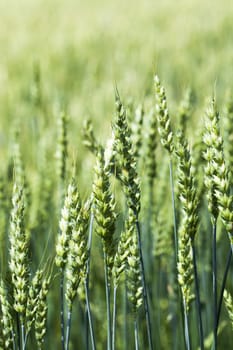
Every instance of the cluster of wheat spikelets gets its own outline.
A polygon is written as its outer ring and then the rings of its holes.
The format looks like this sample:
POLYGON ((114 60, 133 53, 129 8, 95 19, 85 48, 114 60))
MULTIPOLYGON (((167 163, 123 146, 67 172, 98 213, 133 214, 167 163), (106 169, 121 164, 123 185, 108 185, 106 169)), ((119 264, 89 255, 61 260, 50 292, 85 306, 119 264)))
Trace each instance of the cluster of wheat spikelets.
MULTIPOLYGON (((233 247, 232 161, 233 147, 229 141, 224 144, 220 126, 220 117, 214 99, 207 110, 202 134, 191 147, 188 142, 188 121, 192 114, 191 91, 187 92, 178 110, 177 127, 170 117, 165 90, 157 76, 154 80, 155 98, 148 113, 140 104, 135 110, 135 118, 132 118, 133 109, 123 105, 117 89, 115 99, 116 111, 110 140, 104 146, 96 139, 91 121, 84 122, 83 137, 84 143, 94 155, 93 178, 89 196, 82 198, 77 177, 78 167, 76 163, 69 164, 70 157, 68 149, 68 119, 66 113, 62 113, 58 119, 58 137, 54 148, 56 172, 50 172, 45 159, 42 163, 37 191, 33 191, 28 181, 16 133, 13 151, 13 177, 7 181, 1 178, 0 191, 1 261, 0 306, 1 325, 0 334, 0 348, 7 349, 45 348, 46 341, 50 349, 53 336, 63 349, 75 348, 76 335, 72 330, 80 326, 77 320, 78 309, 76 299, 80 301, 86 316, 83 329, 86 333, 86 348, 99 349, 106 340, 108 350, 123 348, 120 332, 123 324, 127 345, 127 327, 133 330, 129 338, 130 347, 154 349, 164 346, 160 329, 167 330, 169 346, 178 342, 176 347, 190 349, 195 345, 203 349, 210 333, 214 349, 217 349, 222 300, 224 299, 231 324, 233 311, 231 294, 225 290, 233 247), (200 269, 206 269, 204 275, 212 289, 212 298, 203 301, 203 296, 200 269), (229 258, 221 261, 224 271, 219 277, 218 270, 219 251, 226 251, 221 247, 221 239, 229 246, 229 258), (199 235, 211 236, 208 231, 212 232, 212 248, 208 252, 212 264, 202 256, 202 245, 211 239, 199 235), (106 312, 98 311, 99 296, 106 301, 106 312), (95 323, 97 318, 101 319, 102 326, 95 323), (191 327, 196 330, 195 337, 191 333, 191 327), (7 202, 12 190, 12 202, 7 202), (221 231, 217 238, 217 225, 221 231), (103 257, 103 263, 98 260, 98 256, 103 257), (206 303, 204 312, 201 303, 206 303), (101 328, 103 337, 98 336, 101 328), (211 310, 211 316, 204 315, 211 310), (224 233, 229 239, 225 242, 224 233), (196 312, 197 320, 192 317, 196 312), (160 139, 162 148, 158 148, 160 139), (95 245, 101 249, 99 253, 95 245)), ((231 140, 233 133, 233 116, 232 103, 228 102, 225 112, 227 139, 231 140)), ((233 287, 229 281, 229 290, 233 287)))

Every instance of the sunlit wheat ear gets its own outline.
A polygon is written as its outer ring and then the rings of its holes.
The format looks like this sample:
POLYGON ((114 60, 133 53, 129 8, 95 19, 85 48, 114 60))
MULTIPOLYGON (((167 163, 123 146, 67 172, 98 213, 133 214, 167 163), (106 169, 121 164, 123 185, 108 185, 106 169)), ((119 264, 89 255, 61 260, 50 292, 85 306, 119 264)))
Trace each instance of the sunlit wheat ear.
POLYGON ((131 137, 132 134, 127 122, 126 115, 124 107, 121 102, 120 98, 118 94, 116 94, 116 121, 113 127, 114 138, 115 140, 114 148, 117 155, 117 161, 120 171, 120 177, 122 184, 123 190, 125 194, 126 198, 127 206, 132 209, 136 216, 137 216, 140 210, 140 182, 139 177, 137 172, 135 154, 133 148, 131 137))
POLYGON ((109 168, 105 166, 104 152, 100 149, 97 155, 97 159, 94 171, 95 171, 94 178, 93 186, 94 200, 94 212, 96 224, 96 232, 102 240, 104 253, 106 254, 107 260, 108 271, 110 272, 112 268, 113 264, 113 260, 115 248, 114 240, 115 224, 116 219, 115 206, 115 201, 112 193, 110 187, 110 175, 109 168))
POLYGON ((59 223, 60 233, 57 238, 56 251, 56 256, 55 261, 56 265, 62 269, 64 269, 67 261, 67 255, 69 247, 69 243, 74 225, 81 206, 80 201, 79 194, 74 179, 72 179, 70 184, 69 184, 63 207, 61 211, 61 218, 59 223))
POLYGON ((129 217, 126 228, 127 235, 129 238, 129 244, 128 249, 126 269, 126 273, 127 289, 128 297, 131 303, 134 316, 136 317, 137 312, 143 302, 143 293, 141 267, 136 230, 134 214, 130 209, 129 217))
POLYGON ((173 141, 173 132, 172 132, 170 119, 167 105, 167 101, 164 87, 162 87, 158 76, 156 75, 154 78, 155 95, 156 99, 156 110, 158 125, 158 130, 160 137, 161 143, 170 154, 172 153, 174 148, 173 141))
POLYGON ((186 225, 189 237, 193 241, 195 237, 197 231, 198 221, 198 206, 199 204, 197 196, 197 184, 194 175, 192 164, 190 149, 188 144, 184 137, 183 133, 181 131, 177 136, 177 147, 176 152, 177 158, 178 164, 177 162, 178 167, 177 171, 178 177, 178 186, 179 198, 181 202, 182 209, 184 217, 187 221, 186 225))
POLYGON ((178 281, 181 287, 182 295, 185 302, 184 304, 187 310, 189 309, 190 302, 193 298, 191 290, 194 277, 192 252, 191 245, 197 232, 198 218, 198 204, 196 192, 196 186, 192 170, 191 157, 188 145, 184 138, 182 133, 178 133, 178 140, 176 149, 176 153, 178 158, 178 180, 179 196, 182 207, 182 219, 179 234, 178 264, 177 268, 178 270, 178 281))
POLYGON ((38 295, 37 304, 37 309, 35 317, 35 336, 38 348, 38 349, 42 349, 47 329, 47 314, 48 310, 47 297, 48 294, 51 281, 51 276, 48 276, 43 280, 40 291, 38 295))
POLYGON ((220 133, 219 120, 219 114, 216 109, 215 105, 213 100, 212 104, 207 113, 206 128, 206 132, 204 136, 204 141, 207 146, 207 149, 205 153, 205 157, 208 162, 208 167, 211 171, 210 172, 212 177, 207 180, 207 183, 211 184, 212 188, 212 203, 212 208, 214 205, 214 212, 216 216, 219 211, 222 220, 230 239, 232 245, 233 243, 233 198, 230 192, 230 184, 229 171, 227 167, 224 155, 223 142, 222 137, 220 133))
POLYGON ((13 289, 14 301, 14 308, 16 312, 20 315, 21 321, 23 324, 25 321, 27 300, 28 298, 29 272, 29 258, 28 253, 29 239, 29 235, 25 232, 24 223, 24 208, 23 189, 16 184, 14 184, 12 201, 13 205, 11 214, 10 231, 9 238, 10 242, 9 261, 9 267, 11 272, 13 289))
POLYGON ((205 150, 203 154, 204 159, 206 160, 206 164, 204 170, 205 174, 204 181, 207 192, 206 197, 207 195, 208 207, 209 211, 212 217, 212 221, 217 219, 219 211, 218 207, 218 203, 216 195, 216 183, 215 179, 216 173, 216 167, 213 161, 219 153, 221 153, 222 144, 222 140, 219 134, 219 128, 218 124, 219 120, 219 115, 216 109, 214 100, 212 102, 206 113, 205 126, 205 130, 203 136, 203 141, 205 145, 205 150))
POLYGON ((124 229, 122 230, 118 244, 116 253, 114 258, 113 277, 113 282, 115 287, 117 287, 119 283, 120 278, 122 274, 125 270, 128 262, 128 258, 130 254, 130 247, 132 240, 133 235, 135 232, 135 218, 131 209, 129 209, 128 216, 126 220, 124 229))
POLYGON ((0 309, 1 319, 0 323, 2 330, 4 349, 12 349, 13 345, 13 340, 14 332, 12 314, 12 307, 8 299, 7 290, 5 284, 1 278, 0 285, 0 309))
POLYGON ((69 243, 69 248, 67 258, 66 273, 66 291, 65 296, 67 301, 68 309, 71 310, 73 302, 77 294, 78 287, 80 283, 86 276, 86 264, 88 256, 87 241, 87 236, 88 224, 90 213, 90 204, 88 201, 81 209, 76 220, 74 225, 69 243))
POLYGON ((43 273, 43 269, 39 269, 35 274, 33 277, 29 287, 26 314, 26 327, 27 333, 29 333, 35 320, 35 316, 37 311, 38 305, 38 301, 39 295, 42 285, 43 273))
POLYGON ((59 182, 64 182, 64 181, 66 177, 66 165, 68 141, 67 136, 67 130, 68 118, 65 112, 63 112, 59 115, 58 122, 58 129, 57 134, 58 132, 57 139, 57 147, 55 156, 57 161, 57 166, 56 166, 59 182))
POLYGON ((232 327, 233 330, 233 300, 231 294, 226 290, 224 290, 224 300, 225 304, 229 317, 232 327))

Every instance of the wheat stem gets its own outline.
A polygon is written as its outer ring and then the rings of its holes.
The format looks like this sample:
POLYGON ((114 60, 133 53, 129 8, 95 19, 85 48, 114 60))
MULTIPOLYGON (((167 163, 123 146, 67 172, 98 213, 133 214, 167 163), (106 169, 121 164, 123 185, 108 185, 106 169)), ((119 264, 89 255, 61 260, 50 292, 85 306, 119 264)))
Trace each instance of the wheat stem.
POLYGON ((232 248, 230 248, 228 255, 228 257, 224 273, 221 289, 220 294, 218 306, 217 318, 217 322, 216 326, 218 330, 218 328, 219 322, 221 310, 223 298, 224 291, 226 284, 226 282, 229 270, 232 257, 232 248))
POLYGON ((66 334, 65 346, 65 350, 68 350, 69 349, 70 333, 71 329, 72 313, 72 309, 71 307, 68 311, 67 319, 66 334))
MULTIPOLYGON (((84 284, 86 300, 86 310, 88 318, 90 334, 92 347, 92 350, 94 350, 96 349, 96 345, 95 340, 94 331, 91 312, 90 306, 89 295, 89 289, 88 284, 86 279, 84 283, 84 284)), ((88 345, 88 340, 87 343, 88 345)))
POLYGON ((188 315, 187 306, 185 298, 183 298, 183 302, 184 316, 184 322, 185 334, 185 338, 186 350, 191 350, 190 339, 189 322, 188 315))
POLYGON ((151 325, 149 309, 148 296, 146 283, 145 274, 144 264, 142 250, 141 235, 139 222, 137 217, 136 222, 136 226, 138 242, 139 255, 141 268, 142 274, 142 278, 143 296, 145 312, 146 319, 147 331, 148 340, 149 350, 152 350, 153 348, 152 334, 151 329, 151 325))
POLYGON ((136 316, 136 319, 134 321, 134 330, 135 346, 135 350, 139 350, 139 338, 138 325, 138 321, 136 316))
POLYGON ((216 236, 217 224, 215 219, 213 222, 212 242, 212 274, 213 294, 213 342, 213 350, 217 350, 217 265, 216 246, 216 236))
POLYGON ((64 325, 64 274, 62 269, 61 273, 60 282, 60 320, 61 338, 61 342, 62 350, 65 350, 65 344, 64 325))
POLYGON ((96 347, 93 324, 91 313, 89 295, 89 285, 90 265, 90 261, 91 249, 93 232, 94 218, 94 211, 91 211, 90 222, 89 226, 88 245, 87 243, 88 251, 88 256, 86 264, 87 268, 86 269, 86 276, 84 282, 85 293, 86 299, 86 315, 88 320, 89 326, 86 323, 86 327, 87 347, 88 349, 89 330, 90 332, 91 342, 92 346, 92 350, 96 350, 96 347))
POLYGON ((196 302, 198 321, 198 325, 200 341, 200 349, 203 350, 204 350, 204 342, 203 327, 201 311, 200 292, 199 287, 199 283, 197 269, 196 255, 196 251, 193 239, 191 242, 192 253, 193 259, 194 274, 195 290, 196 302))
POLYGON ((104 266, 105 284, 106 301, 107 315, 107 350, 112 350, 111 329, 111 319, 110 300, 110 286, 108 272, 107 259, 107 255, 105 251, 104 252, 104 266))
POLYGON ((117 307, 117 286, 118 285, 114 286, 113 297, 113 315, 112 332, 112 350, 115 350, 115 339, 116 327, 116 323, 117 307))

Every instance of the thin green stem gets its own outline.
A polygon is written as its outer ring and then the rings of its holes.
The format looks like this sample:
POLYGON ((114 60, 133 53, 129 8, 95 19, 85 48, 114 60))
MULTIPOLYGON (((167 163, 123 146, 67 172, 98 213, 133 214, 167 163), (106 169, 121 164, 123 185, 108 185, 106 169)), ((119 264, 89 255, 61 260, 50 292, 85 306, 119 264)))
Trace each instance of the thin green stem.
POLYGON ((153 349, 153 345, 151 327, 150 316, 149 309, 148 296, 146 283, 145 274, 144 264, 142 250, 141 235, 139 222, 137 217, 136 219, 136 225, 138 240, 138 245, 140 262, 141 268, 142 278, 143 296, 145 312, 147 329, 148 340, 149 348, 147 349, 151 350, 153 349))
POLYGON ((13 328, 11 331, 12 337, 13 346, 13 350, 17 350, 16 349, 15 334, 13 328))
POLYGON ((228 257, 226 265, 223 279, 220 294, 218 306, 217 319, 217 324, 216 326, 218 330, 219 321, 221 312, 222 303, 223 299, 223 295, 226 284, 226 282, 230 266, 232 255, 232 249, 230 248, 228 255, 228 257))
POLYGON ((183 299, 184 318, 185 337, 185 340, 186 350, 190 350, 191 349, 190 340, 190 339, 189 322, 187 308, 185 300, 183 299))
POLYGON ((122 303, 123 307, 123 315, 124 319, 123 326, 123 342, 124 344, 123 349, 126 350, 127 350, 128 341, 128 321, 127 323, 128 308, 129 304, 128 306, 127 289, 127 284, 125 279, 125 281, 122 295, 123 299, 122 303))
POLYGON ((65 346, 65 350, 68 350, 69 348, 70 335, 71 327, 72 313, 72 309, 71 307, 68 311, 67 318, 66 336, 65 346))
POLYGON ((139 340, 138 327, 138 323, 137 316, 134 321, 134 330, 135 346, 135 350, 139 350, 139 340))
POLYGON ((91 341, 92 345, 92 349, 96 348, 94 335, 92 318, 91 314, 89 296, 89 285, 90 267, 90 263, 91 249, 93 233, 94 217, 94 212, 95 211, 91 210, 90 222, 89 229, 88 242, 87 246, 88 250, 88 256, 86 264, 86 276, 84 282, 85 291, 86 297, 86 308, 85 312, 86 316, 86 320, 88 320, 89 326, 86 321, 86 349, 88 350, 89 348, 89 329, 90 331, 91 341))
POLYGON ((21 320, 21 349, 24 349, 25 347, 25 328, 23 323, 21 320))
POLYGON ((111 330, 111 319, 110 300, 110 285, 108 275, 107 256, 105 250, 104 253, 104 263, 105 281, 105 285, 106 299, 107 317, 107 350, 112 350, 111 330))
POLYGON ((216 238, 217 224, 215 219, 213 223, 212 243, 212 274, 213 294, 213 350, 217 350, 217 265, 216 246, 216 238))
POLYGON ((88 319, 90 333, 92 348, 92 350, 94 350, 96 349, 96 345, 95 340, 94 331, 91 312, 90 306, 89 295, 89 288, 87 282, 87 280, 85 280, 84 285, 85 289, 86 303, 86 308, 88 319))
POLYGON ((21 348, 20 339, 20 320, 18 312, 16 318, 17 335, 18 350, 22 349, 21 348))
POLYGON ((178 249, 178 242, 177 225, 176 212, 175 197, 174 186, 173 171, 173 167, 172 158, 170 157, 169 167, 170 173, 170 182, 172 199, 173 217, 174 235, 174 243, 175 249, 176 263, 177 265, 178 249))
POLYGON ((26 348, 28 338, 29 332, 27 332, 25 336, 25 338, 23 350, 27 349, 26 348))
POLYGON ((200 293, 198 275, 197 271, 196 252, 195 246, 193 241, 193 239, 191 243, 193 260, 194 274, 195 288, 196 304, 198 321, 198 325, 200 342, 200 349, 203 350, 204 350, 204 342, 203 327, 201 311, 200 293))
POLYGON ((60 284, 60 320, 61 338, 61 342, 62 350, 65 350, 65 343, 64 326, 64 273, 62 269, 61 273, 60 284))
POLYGON ((115 339, 116 327, 116 323, 117 307, 117 286, 114 286, 113 299, 113 314, 112 331, 112 350, 115 350, 115 339))

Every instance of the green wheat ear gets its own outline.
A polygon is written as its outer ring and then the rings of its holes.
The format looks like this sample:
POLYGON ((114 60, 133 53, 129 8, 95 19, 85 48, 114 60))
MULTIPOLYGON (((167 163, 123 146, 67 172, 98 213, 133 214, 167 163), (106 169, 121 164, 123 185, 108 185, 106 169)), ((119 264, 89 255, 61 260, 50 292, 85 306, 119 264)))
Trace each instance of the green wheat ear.
POLYGON ((110 189, 110 172, 109 167, 105 166, 104 152, 100 149, 97 155, 97 159, 95 167, 94 182, 93 181, 94 204, 94 212, 96 224, 96 232, 102 240, 104 253, 106 254, 107 260, 108 272, 110 272, 113 266, 113 262, 115 249, 114 237, 116 216, 115 209, 115 201, 110 189))
POLYGON ((14 184, 12 201, 13 207, 11 214, 10 230, 10 234, 9 238, 10 242, 9 262, 9 266, 11 273, 14 292, 14 308, 16 312, 20 315, 21 321, 23 324, 25 321, 27 300, 28 298, 29 272, 29 235, 25 232, 24 223, 24 207, 23 188, 18 186, 17 184, 14 184))
POLYGON ((170 119, 167 105, 167 101, 164 87, 161 84, 158 76, 156 75, 154 78, 154 82, 156 101, 156 109, 158 125, 158 130, 160 137, 161 142, 164 147, 169 153, 171 155, 174 149, 173 140, 173 132, 172 132, 170 119))
POLYGON ((26 325, 27 333, 29 333, 35 321, 35 316, 37 311, 38 305, 38 299, 40 290, 42 285, 43 273, 44 273, 43 269, 38 269, 33 277, 29 287, 28 297, 26 313, 26 325))
POLYGON ((206 184, 209 185, 209 207, 212 208, 212 215, 216 217, 218 213, 219 213, 230 239, 231 245, 233 244, 233 198, 230 192, 230 186, 229 171, 225 161, 223 139, 220 133, 219 120, 219 114, 213 101, 207 113, 206 127, 206 131, 204 135, 204 141, 207 146, 207 149, 204 155, 207 161, 208 175, 206 171, 206 184))
POLYGON ((224 300, 225 304, 228 314, 232 327, 233 330, 233 302, 232 297, 229 292, 225 289, 224 292, 224 300))
POLYGON ((141 266, 138 245, 138 241, 135 222, 135 216, 132 210, 129 208, 128 219, 126 226, 126 230, 129 241, 129 244, 127 258, 126 273, 127 289, 128 297, 131 303, 134 316, 136 317, 137 312, 143 302, 143 290, 142 281, 141 266))
POLYGON ((51 281, 51 275, 43 279, 40 291, 38 295, 37 304, 37 311, 35 315, 35 336, 38 348, 38 349, 42 349, 45 338, 45 335, 47 331, 47 319, 48 307, 47 298, 51 281))
POLYGON ((135 154, 132 143, 132 133, 128 125, 125 109, 122 103, 118 94, 116 94, 116 121, 113 127, 114 139, 115 142, 114 147, 115 152, 117 156, 116 159, 120 173, 119 175, 126 198, 127 206, 132 209, 136 216, 138 216, 140 209, 140 199, 141 195, 140 186, 140 182, 137 170, 135 154))
POLYGON ((12 349, 13 343, 14 331, 12 313, 12 307, 8 299, 7 294, 7 290, 4 282, 2 278, 1 277, 0 286, 0 300, 1 320, 0 322, 2 330, 4 349, 12 349))
POLYGON ((56 265, 62 269, 64 269, 67 261, 67 255, 69 248, 69 243, 74 225, 81 206, 80 201, 79 194, 75 182, 74 178, 72 178, 71 182, 68 187, 66 196, 65 198, 64 205, 61 211, 61 218, 59 223, 60 233, 57 238, 56 251, 56 256, 55 261, 56 265))
POLYGON ((66 291, 65 296, 67 301, 68 309, 71 310, 73 302, 77 294, 79 285, 81 281, 86 277, 86 264, 88 257, 87 238, 87 234, 88 224, 90 213, 90 204, 88 201, 81 209, 78 215, 72 231, 71 237, 69 243, 69 248, 67 257, 66 276, 66 291))
POLYGON ((179 196, 182 207, 182 220, 179 232, 178 268, 178 281, 181 287, 183 297, 185 301, 185 305, 188 311, 190 302, 194 298, 191 292, 191 288, 194 277, 193 270, 193 262, 191 245, 194 240, 197 231, 198 219, 198 204, 195 181, 192 167, 190 150, 182 132, 179 133, 177 138, 178 140, 176 149, 176 153, 178 158, 178 180, 179 196))
POLYGON ((205 173, 204 181, 207 191, 208 208, 213 220, 216 221, 219 213, 218 205, 218 201, 216 195, 216 183, 214 179, 216 172, 216 168, 213 163, 213 159, 222 152, 222 140, 219 134, 219 115, 216 108, 214 99, 211 104, 206 113, 207 116, 205 122, 205 130, 203 136, 203 141, 206 147, 203 156, 206 161, 206 164, 204 169, 205 173))

